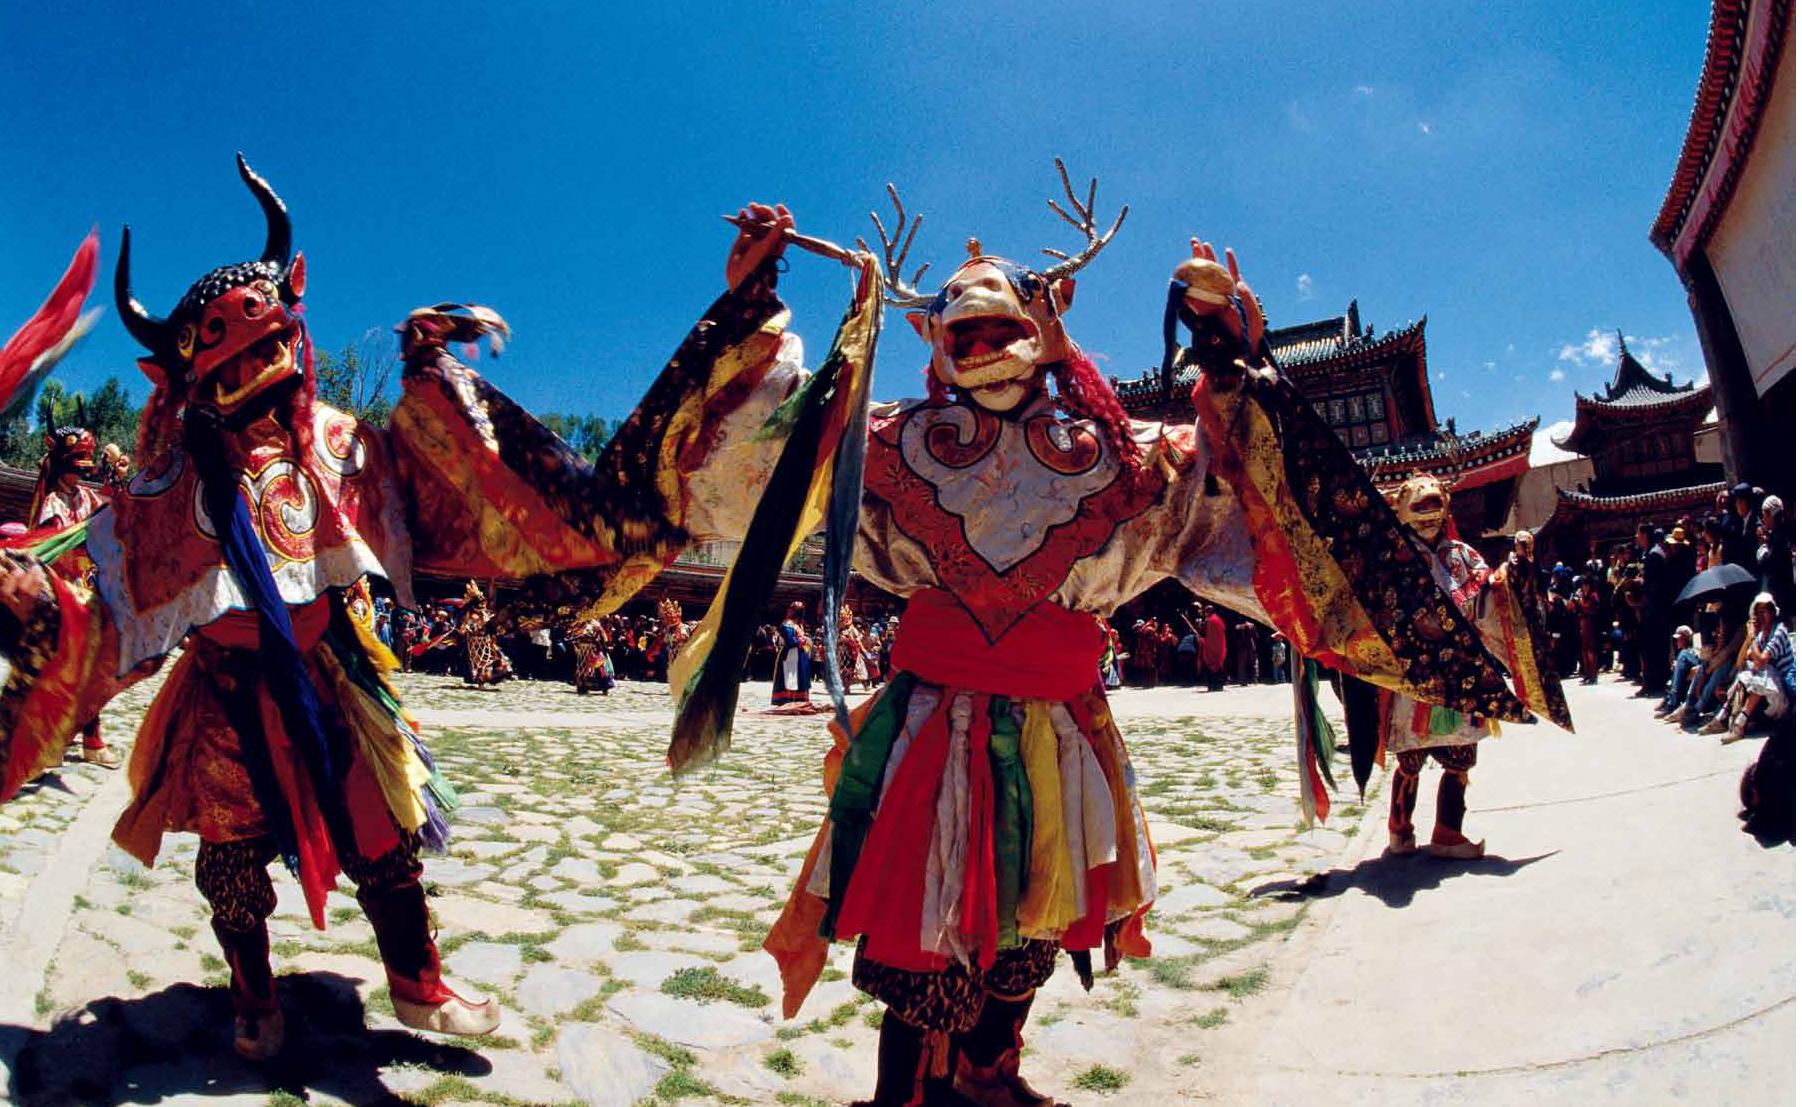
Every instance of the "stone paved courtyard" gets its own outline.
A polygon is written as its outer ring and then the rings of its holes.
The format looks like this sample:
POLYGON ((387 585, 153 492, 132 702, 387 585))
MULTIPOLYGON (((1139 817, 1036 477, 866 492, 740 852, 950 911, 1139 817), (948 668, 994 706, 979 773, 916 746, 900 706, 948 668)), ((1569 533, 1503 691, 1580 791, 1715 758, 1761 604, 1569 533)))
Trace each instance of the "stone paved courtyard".
MULTIPOLYGON (((9 1093, 19 1102, 554 1104, 728 1103, 825 1104, 869 1094, 879 1008, 849 986, 849 948, 842 946, 796 1020, 780 1021, 775 964, 758 948, 825 809, 817 769, 827 742, 823 717, 771 717, 755 712, 762 690, 748 685, 734 747, 721 764, 678 783, 662 767, 670 704, 661 687, 625 684, 610 697, 577 698, 564 686, 524 682, 479 692, 442 677, 406 676, 402 689, 462 797, 452 854, 428 860, 426 877, 449 974, 500 997, 507 1013, 494 1037, 462 1044, 411 1034, 394 1020, 371 934, 346 886, 332 897, 326 932, 308 926, 297 886, 282 872, 271 938, 290 1028, 283 1062, 257 1071, 229 1052, 226 977, 192 878, 193 840, 170 837, 157 867, 146 872, 103 839, 126 794, 120 777, 71 763, 0 812, 0 924, 23 965, 0 1043, 16 1059, 9 1093)), ((1299 830, 1286 688, 1205 693, 1179 689, 1123 693, 1116 701, 1159 849, 1162 895, 1150 929, 1158 956, 1101 979, 1087 995, 1066 966, 1043 991, 1028 1061, 1040 1083, 1080 1101, 1146 1102, 1193 1079, 1214 1031, 1264 987, 1273 950, 1299 923, 1305 904, 1254 901, 1248 891, 1274 876, 1326 869, 1344 854, 1360 809, 1349 806, 1327 829, 1299 830)), ((105 717, 114 742, 123 741, 154 688, 140 685, 105 717)))

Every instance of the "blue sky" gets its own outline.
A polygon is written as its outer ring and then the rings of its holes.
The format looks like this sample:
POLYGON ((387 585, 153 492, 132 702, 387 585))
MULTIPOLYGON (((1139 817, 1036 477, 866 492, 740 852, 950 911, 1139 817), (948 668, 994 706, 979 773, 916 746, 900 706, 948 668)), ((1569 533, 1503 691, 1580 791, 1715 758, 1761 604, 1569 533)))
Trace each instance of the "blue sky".
MULTIPOLYGON (((515 344, 483 369, 530 408, 624 415, 723 280, 727 212, 749 199, 786 200, 806 231, 849 243, 891 179, 926 220, 914 256, 948 272, 969 235, 1022 261, 1073 236, 1043 205, 1057 191, 1052 155, 1101 178, 1101 205, 1134 208, 1114 245, 1083 273, 1069 328, 1107 371, 1128 377, 1158 362, 1163 288, 1191 233, 1236 247, 1276 326, 1339 313, 1353 296, 1379 332, 1425 314, 1438 411, 1465 429, 1570 417, 1572 390, 1602 387, 1619 327, 1653 369, 1698 378, 1703 366, 1680 284, 1646 237, 1675 165, 1704 55, 1707 2, 1230 5, 1193 3, 970 5, 962 3, 354 6, 232 2, 181 9, 101 4, 0 6, 0 165, 0 331, 9 331, 41 300, 87 227, 99 223, 109 276, 121 222, 134 225, 139 297, 164 312, 204 269, 254 255, 262 240, 258 211, 232 170, 240 148, 288 201, 309 267, 308 312, 317 342, 335 349, 423 304, 452 298, 495 306, 517 329, 515 344)), ((822 354, 847 292, 840 268, 798 255, 783 287, 815 356, 822 354)), ((117 373, 143 395, 134 345, 111 314, 58 372, 75 389, 117 373)), ((878 359, 877 394, 916 395, 923 348, 893 315, 878 359)))

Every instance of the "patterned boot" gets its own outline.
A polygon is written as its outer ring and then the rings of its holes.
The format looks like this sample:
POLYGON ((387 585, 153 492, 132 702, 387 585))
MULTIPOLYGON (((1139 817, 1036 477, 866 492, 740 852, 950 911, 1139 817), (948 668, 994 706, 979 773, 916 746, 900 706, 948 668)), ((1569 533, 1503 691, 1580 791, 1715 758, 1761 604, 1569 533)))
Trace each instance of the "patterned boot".
POLYGON ((423 889, 415 879, 391 886, 364 885, 358 888, 357 898, 372 926, 388 977, 391 998, 398 1021, 411 1028, 458 1036, 480 1036, 494 1031, 500 1022, 499 1006, 487 997, 464 998, 443 981, 437 947, 431 936, 423 889))
POLYGON ((1468 781, 1467 772, 1446 769, 1442 775, 1438 793, 1436 823, 1428 848, 1429 854, 1435 858, 1451 860, 1475 860, 1484 856, 1485 844, 1480 841, 1472 841, 1463 834, 1461 828, 1466 808, 1465 799, 1468 781))
POLYGON ((1033 1088, 1020 1075, 1023 1031, 1036 991, 1011 999, 991 994, 986 997, 976 1025, 967 1033, 956 1037, 957 1055, 955 1090, 978 1107, 1068 1107, 1033 1088))
POLYGON ((879 1035, 876 1090, 872 1098, 853 1102, 849 1107, 972 1107, 972 1103, 952 1089, 954 1060, 945 1055, 945 1035, 925 1031, 906 1022, 890 1010, 885 1012, 879 1035))
POLYGON ((284 1020, 275 992, 270 960, 269 940, 266 924, 259 920, 250 931, 233 931, 214 918, 212 926, 231 972, 230 989, 234 1007, 234 1050, 244 1059, 254 1062, 268 1061, 282 1051, 285 1034, 284 1020))
POLYGON ((1393 779, 1390 813, 1388 823, 1389 843, 1383 854, 1387 857, 1405 856, 1415 852, 1414 810, 1419 788, 1419 771, 1410 772, 1398 765, 1393 779))

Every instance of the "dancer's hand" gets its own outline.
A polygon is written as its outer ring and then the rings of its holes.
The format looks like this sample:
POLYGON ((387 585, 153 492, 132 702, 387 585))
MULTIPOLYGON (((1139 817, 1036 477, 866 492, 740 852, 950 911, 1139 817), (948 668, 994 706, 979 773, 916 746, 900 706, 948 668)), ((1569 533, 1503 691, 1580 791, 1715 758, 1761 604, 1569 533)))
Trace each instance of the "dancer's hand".
MULTIPOLYGON (((1198 314, 1208 314, 1211 310, 1234 336, 1240 338, 1256 354, 1265 333, 1266 323, 1260 302, 1242 276, 1235 252, 1228 247, 1225 251, 1225 264, 1233 298, 1243 307, 1243 320, 1231 301, 1217 305, 1204 305, 1191 300, 1187 306, 1198 314)), ((1191 238, 1192 257, 1217 264, 1219 260, 1211 243, 1191 238)))
POLYGON ((760 227, 741 227, 727 259, 726 276, 729 288, 735 288, 767 260, 780 257, 787 244, 786 231, 794 230, 795 220, 784 204, 772 206, 752 202, 737 213, 739 221, 765 225, 760 227))

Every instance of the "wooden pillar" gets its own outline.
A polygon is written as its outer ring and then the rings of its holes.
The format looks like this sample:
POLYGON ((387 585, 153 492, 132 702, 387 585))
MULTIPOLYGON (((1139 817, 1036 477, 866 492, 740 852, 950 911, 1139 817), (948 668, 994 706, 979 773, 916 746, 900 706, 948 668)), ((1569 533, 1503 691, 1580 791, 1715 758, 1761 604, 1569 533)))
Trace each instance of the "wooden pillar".
POLYGON ((1762 410, 1740 340, 1719 282, 1705 256, 1698 252, 1680 273, 1689 293, 1688 300, 1698 331, 1720 423, 1723 460, 1729 484, 1740 481, 1766 485, 1791 483, 1790 474, 1765 473, 1759 446, 1766 437, 1762 410))

